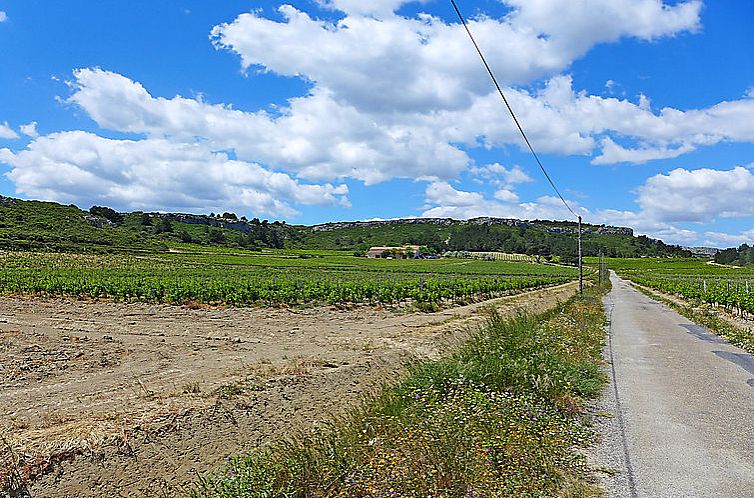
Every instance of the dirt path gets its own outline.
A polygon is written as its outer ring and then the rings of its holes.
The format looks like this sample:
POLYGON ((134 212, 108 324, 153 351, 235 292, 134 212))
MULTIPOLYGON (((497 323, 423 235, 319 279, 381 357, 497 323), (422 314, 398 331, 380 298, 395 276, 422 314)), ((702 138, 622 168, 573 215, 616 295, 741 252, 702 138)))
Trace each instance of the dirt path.
POLYGON ((320 308, 304 310, 270 309, 187 309, 183 307, 32 299, 0 298, 0 472, 11 458, 20 458, 45 472, 31 479, 27 492, 32 496, 173 496, 180 493, 201 474, 221 465, 225 459, 297 428, 304 428, 326 419, 386 382, 393 381, 408 362, 444 355, 484 318, 479 308, 496 304, 504 314, 522 308, 539 312, 572 295, 576 284, 569 284, 429 314, 368 309, 344 310, 320 308))

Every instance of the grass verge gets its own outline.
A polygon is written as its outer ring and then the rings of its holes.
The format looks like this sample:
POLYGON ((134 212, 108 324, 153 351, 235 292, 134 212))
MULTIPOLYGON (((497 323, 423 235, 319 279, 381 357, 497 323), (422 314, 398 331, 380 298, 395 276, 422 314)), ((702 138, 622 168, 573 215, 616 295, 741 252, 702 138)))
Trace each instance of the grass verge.
MULTIPOLYGON (((707 303, 691 302, 687 304, 685 300, 680 302, 668 299, 660 294, 643 286, 632 284, 636 289, 649 297, 670 307, 683 316, 695 323, 707 328, 731 344, 737 346, 751 354, 754 354, 754 330, 737 326, 731 323, 721 316, 719 311, 707 303)), ((675 298, 681 300, 681 297, 675 298)))
POLYGON ((302 433, 230 460, 225 469, 198 482, 193 497, 473 497, 596 496, 600 493, 591 485, 586 461, 574 450, 592 437, 582 410, 584 401, 599 394, 606 379, 600 369, 605 320, 598 289, 592 286, 582 298, 575 298, 540 316, 520 315, 508 320, 491 312, 487 325, 454 356, 415 367, 406 378, 342 418, 309 433, 302 433))

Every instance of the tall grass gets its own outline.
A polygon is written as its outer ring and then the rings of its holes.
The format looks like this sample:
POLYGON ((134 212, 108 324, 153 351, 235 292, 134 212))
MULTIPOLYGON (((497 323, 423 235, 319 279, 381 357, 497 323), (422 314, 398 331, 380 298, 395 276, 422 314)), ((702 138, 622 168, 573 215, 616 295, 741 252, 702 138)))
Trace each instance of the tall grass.
POLYGON ((588 496, 586 464, 574 449, 589 439, 590 433, 581 415, 583 401, 598 394, 604 381, 599 365, 604 331, 604 317, 598 292, 590 289, 583 298, 576 298, 541 316, 520 315, 510 320, 491 313, 487 325, 454 356, 418 366, 402 381, 344 417, 312 433, 300 434, 231 460, 223 471, 199 481, 194 497, 419 497, 588 496))

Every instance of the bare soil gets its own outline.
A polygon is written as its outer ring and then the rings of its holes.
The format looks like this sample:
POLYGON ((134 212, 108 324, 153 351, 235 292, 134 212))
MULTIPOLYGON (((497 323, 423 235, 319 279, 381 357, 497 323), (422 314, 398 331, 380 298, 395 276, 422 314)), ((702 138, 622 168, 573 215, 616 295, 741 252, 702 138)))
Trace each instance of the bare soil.
POLYGON ((318 308, 304 309, 216 308, 41 299, 0 298, 0 495, 45 497, 144 496, 173 496, 186 494, 197 477, 223 465, 227 458, 289 433, 324 422, 385 384, 396 380, 408 364, 447 354, 484 320, 483 307, 494 306, 507 315, 519 309, 542 311, 571 296, 576 284, 572 283, 433 313, 399 313, 391 310, 318 308))

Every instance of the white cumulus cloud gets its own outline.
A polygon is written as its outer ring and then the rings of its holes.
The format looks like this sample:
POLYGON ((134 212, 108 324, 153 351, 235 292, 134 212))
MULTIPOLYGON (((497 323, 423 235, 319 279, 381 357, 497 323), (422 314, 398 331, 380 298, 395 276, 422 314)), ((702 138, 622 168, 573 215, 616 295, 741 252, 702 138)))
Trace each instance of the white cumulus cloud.
POLYGON ((118 74, 97 69, 83 69, 75 72, 75 90, 69 101, 78 104, 102 127, 115 130, 190 142, 199 137, 220 149, 233 149, 241 159, 255 161, 296 172, 301 177, 319 181, 350 177, 372 184, 396 177, 429 177, 450 178, 458 174, 470 161, 466 153, 437 137, 436 131, 426 126, 413 126, 398 119, 377 121, 370 115, 358 112, 355 108, 336 102, 328 91, 316 90, 309 96, 291 99, 287 108, 277 117, 262 111, 254 113, 235 110, 226 105, 212 104, 179 96, 169 99, 151 96, 143 86, 118 74))
POLYGON ((77 203, 83 206, 102 203, 121 209, 205 212, 232 209, 239 212, 283 217, 298 214, 293 204, 310 205, 348 205, 347 186, 303 184, 284 173, 270 171, 257 164, 230 159, 226 153, 213 151, 204 145, 174 143, 164 139, 126 140, 110 140, 81 130, 51 134, 34 140, 23 151, 13 153, 8 149, 0 149, 0 160, 13 168, 6 174, 15 184, 18 191, 35 198, 77 203))
POLYGON ((22 124, 19 128, 22 134, 32 138, 36 138, 40 136, 37 129, 37 121, 33 121, 27 124, 23 125, 22 124))
POLYGON ((340 11, 352 15, 384 16, 392 13, 403 4, 410 3, 412 0, 373 0, 369 1, 359 0, 317 0, 318 3, 324 7, 340 11))
POLYGON ((494 197, 499 200, 506 202, 519 202, 519 196, 513 191, 507 188, 503 188, 495 192, 494 197))
POLYGON ((717 170, 705 168, 696 170, 676 169, 665 175, 661 174, 651 177, 638 190, 638 202, 644 212, 650 214, 652 218, 667 221, 708 222, 718 217, 727 218, 754 215, 754 175, 750 170, 742 167, 736 167, 730 170, 717 170))
POLYGON ((737 247, 745 243, 749 245, 754 245, 754 229, 750 230, 747 230, 737 234, 732 234, 721 232, 708 231, 703 234, 705 238, 703 242, 703 246, 723 248, 737 247))
MULTIPOLYGON (((477 97, 470 108, 423 113, 406 112, 377 115, 338 101, 329 90, 314 88, 310 95, 293 99, 275 116, 264 111, 246 112, 224 105, 178 96, 168 98, 152 96, 142 85, 118 74, 98 69, 82 69, 75 72, 74 90, 69 101, 80 106, 103 128, 189 142, 200 138, 218 149, 233 149, 241 159, 289 170, 304 178, 320 182, 350 177, 371 184, 397 177, 420 179, 451 180, 472 162, 459 143, 470 147, 521 144, 517 131, 501 110, 495 94, 477 97)), ((570 76, 554 77, 543 90, 533 94, 523 90, 510 90, 510 99, 525 123, 530 137, 539 151, 564 154, 589 154, 597 146, 596 135, 613 132, 645 142, 660 143, 659 148, 625 149, 608 137, 601 140, 602 154, 593 161, 599 163, 628 161, 641 162, 660 157, 670 158, 695 149, 696 145, 724 141, 754 141, 754 129, 749 117, 754 110, 754 98, 717 105, 710 109, 695 111, 664 110, 658 115, 641 105, 624 100, 591 96, 573 91, 570 76), (718 118, 728 116, 724 123, 718 118)))
POLYGON ((633 228, 636 235, 645 235, 662 240, 667 243, 685 245, 697 245, 699 241, 699 233, 696 231, 680 227, 672 223, 654 218, 652 217, 652 213, 648 213, 640 211, 622 211, 610 209, 596 211, 594 215, 587 220, 596 223, 602 223, 610 225, 625 226, 633 228))
POLYGON ((20 137, 9 125, 7 121, 0 123, 0 138, 7 139, 16 139, 20 137))
POLYGON ((754 205, 751 201, 754 196, 754 175, 748 168, 736 167, 728 170, 718 170, 707 168, 692 170, 678 168, 666 174, 660 174, 650 177, 637 190, 636 201, 640 208, 635 211, 600 210, 593 215, 601 222, 613 224, 623 224, 634 227, 637 231, 669 242, 690 245, 711 245, 720 246, 744 242, 752 233, 732 234, 710 231, 702 235, 697 231, 679 227, 679 224, 688 223, 701 226, 721 218, 743 218, 754 216, 754 205))
POLYGON ((485 179, 494 185, 501 185, 507 187, 512 187, 518 184, 532 182, 533 180, 519 165, 515 165, 510 168, 506 168, 498 163, 494 163, 482 166, 469 168, 471 174, 485 179))
MULTIPOLYGON (((257 12, 242 14, 232 22, 219 25, 212 30, 212 40, 216 47, 233 51, 240 56, 244 68, 252 67, 286 76, 302 77, 332 91, 336 99, 346 101, 358 109, 379 112, 414 110, 422 111, 468 107, 473 97, 490 93, 489 83, 460 23, 448 23, 429 15, 408 18, 390 13, 401 1, 362 2, 351 0, 334 0, 328 3, 346 12, 346 17, 336 22, 318 20, 290 5, 283 5, 278 9, 284 21, 269 20, 257 12), (381 19, 359 15, 372 12, 384 14, 381 19)), ((469 19, 469 24, 491 63, 506 84, 523 83, 558 73, 597 44, 614 41, 625 35, 651 39, 698 28, 701 2, 691 1, 669 6, 658 0, 620 0, 607 3, 601 0, 546 0, 534 1, 504 0, 513 11, 501 19, 484 16, 469 19)))
POLYGON ((665 159, 672 159, 693 151, 695 147, 689 144, 682 144, 674 148, 662 147, 648 147, 646 146, 632 149, 623 147, 617 144, 610 137, 604 137, 601 142, 601 154, 591 162, 596 165, 622 163, 624 162, 638 164, 642 164, 652 160, 665 159))
MULTIPOLYGON (((486 198, 483 193, 458 190, 446 182, 433 182, 428 185, 425 194, 426 207, 421 217, 449 217, 457 219, 465 219, 489 216, 493 217, 527 219, 573 220, 573 214, 569 212, 558 197, 543 196, 532 202, 519 202, 518 196, 512 192, 497 191, 494 199, 486 198)), ((589 211, 570 199, 568 204, 578 213, 585 217, 590 215, 589 211)))

